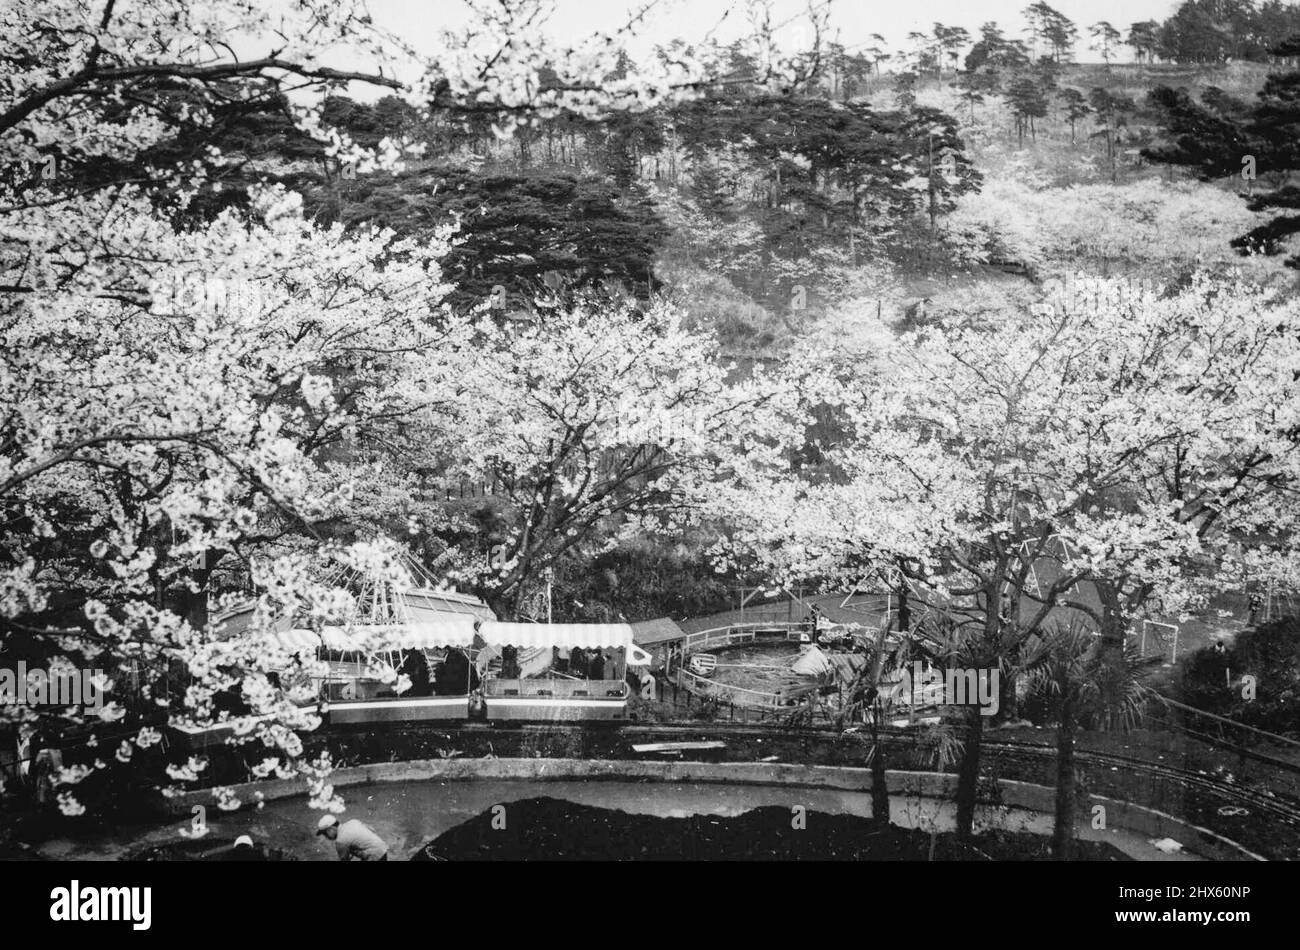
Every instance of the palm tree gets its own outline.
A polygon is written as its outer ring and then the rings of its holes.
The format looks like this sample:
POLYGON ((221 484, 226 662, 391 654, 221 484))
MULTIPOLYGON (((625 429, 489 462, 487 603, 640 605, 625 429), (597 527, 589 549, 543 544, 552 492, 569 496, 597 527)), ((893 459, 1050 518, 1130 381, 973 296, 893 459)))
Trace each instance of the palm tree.
POLYGON ((1056 860, 1072 861, 1076 845, 1077 779, 1074 760, 1075 737, 1081 725, 1096 721, 1110 728, 1131 729, 1140 718, 1146 687, 1141 683, 1143 672, 1136 651, 1128 647, 1121 656, 1103 649, 1101 640, 1083 622, 1077 620, 1060 627, 1043 638, 1033 637, 1026 646, 1027 688, 1044 697, 1056 723, 1057 769, 1052 851, 1056 860))
POLYGON ((848 690, 849 701, 841 708, 837 725, 841 728, 860 716, 866 718, 870 731, 871 745, 868 755, 868 762, 871 769, 872 821, 880 825, 888 824, 890 814, 884 749, 881 742, 880 731, 890 708, 897 698, 891 690, 881 688, 906 662, 903 650, 887 651, 887 641, 890 624, 887 620, 879 628, 873 648, 873 659, 858 671, 848 690))
MULTIPOLYGON (((913 657, 913 644, 905 611, 900 611, 896 616, 903 642, 891 652, 887 643, 890 623, 881 624, 873 648, 873 659, 858 672, 848 690, 849 700, 841 709, 837 725, 842 729, 849 723, 861 717, 866 718, 871 742, 868 754, 868 762, 871 772, 872 821, 882 826, 890 823, 890 802, 887 781, 886 756, 881 734, 883 727, 895 710, 903 704, 904 693, 896 687, 913 657)), ((923 744, 935 746, 935 769, 942 771, 957 760, 962 746, 949 726, 941 723, 930 727, 920 736, 923 744)))

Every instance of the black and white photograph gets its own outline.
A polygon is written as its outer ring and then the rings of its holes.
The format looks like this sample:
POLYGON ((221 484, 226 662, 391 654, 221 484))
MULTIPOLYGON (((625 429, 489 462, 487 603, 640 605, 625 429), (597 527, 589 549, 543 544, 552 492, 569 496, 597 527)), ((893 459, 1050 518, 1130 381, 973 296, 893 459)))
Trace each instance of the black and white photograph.
POLYGON ((160 932, 184 881, 284 896, 294 926, 331 927, 316 905, 343 886, 385 918, 459 912, 433 884, 490 862, 510 880, 466 895, 555 887, 530 927, 592 929, 568 910, 596 901, 625 924, 702 906, 712 938, 726 940, 731 919, 885 912, 893 880, 925 902, 956 892, 995 911, 1062 892, 1090 895, 1050 925, 1239 940, 1284 900, 1280 864, 1300 860, 1300 2, 1265 0, 0 0, 0 876, 4 919, 160 932), (408 869, 311 869, 311 864, 426 862, 408 869))

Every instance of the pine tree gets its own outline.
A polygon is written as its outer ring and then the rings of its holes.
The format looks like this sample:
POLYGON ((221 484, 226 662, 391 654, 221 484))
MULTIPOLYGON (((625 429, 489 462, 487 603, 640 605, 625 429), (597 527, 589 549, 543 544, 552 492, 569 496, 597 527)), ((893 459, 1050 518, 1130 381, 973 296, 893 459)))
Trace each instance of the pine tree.
POLYGON ((1026 131, 1036 139, 1036 129, 1035 120, 1047 115, 1047 100, 1039 81, 1029 76, 1022 76, 1014 81, 1006 90, 1005 97, 1015 119, 1015 127, 1019 145, 1023 145, 1026 131))
POLYGON ((1104 20, 1093 24, 1090 28, 1090 33, 1093 37, 1094 41, 1091 48, 1098 52, 1108 69, 1112 59, 1121 41, 1121 33, 1111 24, 1104 20))
POLYGON ((1089 102, 1097 117, 1095 122, 1099 128, 1092 137, 1104 137, 1112 183, 1118 183, 1118 149, 1120 142, 1120 129, 1127 126, 1127 117, 1136 111, 1136 103, 1129 97, 1114 94, 1103 88, 1097 86, 1089 94, 1089 102))
POLYGON ((1137 61, 1149 63, 1154 61, 1159 41, 1158 38, 1159 22, 1152 20, 1131 23, 1125 43, 1134 48, 1137 61))
POLYGON ((1046 3, 1039 1, 1024 9, 1023 13, 1028 23, 1028 33, 1035 45, 1031 52, 1037 53, 1037 42, 1042 41, 1056 62, 1061 63, 1069 60, 1074 45, 1077 40, 1078 31, 1074 22, 1046 3))
POLYGON ((691 195, 699 209, 715 219, 722 221, 731 221, 735 215, 734 193, 718 162, 702 157, 699 161, 693 162, 689 175, 691 195))
MULTIPOLYGON (((1270 256, 1283 253, 1292 237, 1300 231, 1300 189, 1290 180, 1300 169, 1300 70, 1269 75, 1252 107, 1214 87, 1206 90, 1198 104, 1185 90, 1162 87, 1153 90, 1148 99, 1160 111, 1167 140, 1164 145, 1142 151, 1150 160, 1191 168, 1201 180, 1219 180, 1229 176, 1242 176, 1248 183, 1245 198, 1251 211, 1278 212, 1269 221, 1230 241, 1241 254, 1257 253, 1270 256), (1257 191, 1248 175, 1252 172, 1271 187, 1257 191)), ((1300 55, 1300 34, 1270 49, 1271 55, 1285 59, 1300 55)), ((1292 254, 1283 261, 1288 268, 1300 268, 1300 254, 1292 254)))
POLYGON ((895 76, 894 87, 894 100, 897 107, 902 110, 912 110, 916 104, 916 95, 917 73, 909 71, 899 73, 895 76))
POLYGON ((992 72, 967 70, 959 74, 957 80, 953 85, 958 90, 960 101, 969 109, 969 120, 972 125, 975 121, 975 105, 985 102, 985 93, 990 91, 988 84, 989 77, 994 76, 992 72))
POLYGON ((1092 111, 1084 95, 1077 89, 1070 87, 1065 87, 1057 93, 1064 109, 1065 117, 1069 123, 1071 132, 1071 145, 1077 144, 1077 122, 1087 116, 1092 111))
MULTIPOLYGON (((1300 168, 1300 70, 1269 76, 1258 94, 1258 100, 1246 128, 1246 137, 1255 151, 1255 165, 1276 185, 1269 190, 1253 193, 1247 201, 1251 211, 1300 211, 1300 189, 1289 181, 1300 168)), ((1279 253, 1287 239, 1300 232, 1300 214, 1283 213, 1231 243, 1242 253, 1256 252, 1270 255, 1279 253)), ((1288 57, 1300 56, 1300 34, 1272 49, 1273 56, 1288 57)), ((1287 267, 1300 268, 1300 254, 1295 254, 1285 260, 1287 267)), ((1239 172, 1244 157, 1237 158, 1239 172)))
POLYGON ((951 60, 955 73, 960 49, 970 43, 970 37, 968 31, 961 27, 949 27, 936 22, 933 28, 934 40, 940 56, 940 72, 942 76, 942 64, 944 60, 951 60))

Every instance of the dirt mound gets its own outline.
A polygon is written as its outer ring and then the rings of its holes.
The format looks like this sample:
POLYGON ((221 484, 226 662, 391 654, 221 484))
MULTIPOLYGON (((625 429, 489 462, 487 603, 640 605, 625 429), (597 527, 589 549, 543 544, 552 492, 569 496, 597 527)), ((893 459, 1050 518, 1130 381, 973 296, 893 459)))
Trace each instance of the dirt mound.
MULTIPOLYGON (((683 818, 658 818, 541 797, 494 807, 432 840, 412 860, 928 860, 932 839, 928 832, 893 827, 877 828, 868 819, 808 811, 801 822, 791 808, 762 807, 734 817, 695 815, 683 818)), ((958 843, 950 832, 935 836, 934 860, 1041 860, 1050 858, 1048 838, 1022 833, 996 832, 978 836, 973 845, 958 843)), ((1079 842, 1078 860, 1128 860, 1120 851, 1105 843, 1079 842)))

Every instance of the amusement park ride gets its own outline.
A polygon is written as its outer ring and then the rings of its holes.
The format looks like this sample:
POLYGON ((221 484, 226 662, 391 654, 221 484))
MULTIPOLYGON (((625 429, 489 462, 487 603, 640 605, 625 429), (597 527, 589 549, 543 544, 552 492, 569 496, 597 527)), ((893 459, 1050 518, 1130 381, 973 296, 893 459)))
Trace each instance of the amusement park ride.
MULTIPOLYGON (((291 660, 279 678, 286 687, 311 679, 310 704, 316 704, 327 724, 356 724, 434 720, 536 721, 625 720, 630 692, 625 672, 649 665, 650 656, 634 644, 630 624, 500 623, 489 606, 476 597, 439 588, 435 579, 409 557, 401 556, 399 575, 409 575, 410 583, 376 580, 348 567, 335 573, 334 584, 353 593, 355 607, 339 624, 310 629, 282 621, 266 634, 291 660), (304 668, 308 659, 324 662, 326 675, 309 677, 304 668)), ((176 729, 182 741, 193 748, 224 741, 233 731, 232 722, 176 729)), ((246 631, 252 616, 251 606, 228 612, 215 620, 219 637, 246 631)))

